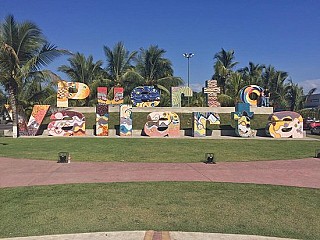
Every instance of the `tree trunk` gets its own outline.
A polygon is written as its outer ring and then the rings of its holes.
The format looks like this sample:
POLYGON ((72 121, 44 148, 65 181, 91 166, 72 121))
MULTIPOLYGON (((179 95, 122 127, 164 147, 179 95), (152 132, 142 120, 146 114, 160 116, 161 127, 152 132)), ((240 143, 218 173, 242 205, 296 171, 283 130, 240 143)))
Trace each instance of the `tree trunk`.
POLYGON ((12 113, 13 129, 12 128, 13 134, 13 138, 17 138, 18 136, 18 115, 16 101, 15 92, 13 87, 11 86, 10 85, 8 90, 9 96, 9 101, 12 109, 12 113))

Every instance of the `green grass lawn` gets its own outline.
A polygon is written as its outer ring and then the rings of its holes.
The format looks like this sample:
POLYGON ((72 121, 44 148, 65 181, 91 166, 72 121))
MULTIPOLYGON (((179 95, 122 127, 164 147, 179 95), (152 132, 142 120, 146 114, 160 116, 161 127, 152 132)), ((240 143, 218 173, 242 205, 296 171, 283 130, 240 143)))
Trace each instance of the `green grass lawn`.
MULTIPOLYGON (((84 184, 7 188, 0 189, 0 237, 8 237, 87 232, 110 231, 150 230, 216 232, 242 234, 251 234, 306 239, 320 239, 320 227, 319 223, 320 209, 320 189, 314 189, 248 184, 239 184, 196 182, 158 182, 156 183, 126 183, 84 184)), ((2 137, 0 141, 0 156, 5 157, 56 160, 59 151, 67 151, 71 153, 72 161, 101 161, 154 162, 203 162, 205 152, 214 152, 217 161, 241 161, 295 159, 314 156, 315 149, 320 149, 320 141, 316 140, 236 139, 205 139, 185 138, 181 139, 159 138, 40 138, 21 138, 15 139, 2 137)))
POLYGON ((316 140, 283 140, 269 139, 265 140, 257 139, 243 139, 239 138, 231 139, 200 139, 190 138, 186 139, 154 138, 70 138, 58 138, 50 137, 48 138, 0 138, 0 156, 4 157, 23 158, 50 160, 57 160, 58 152, 65 151, 70 152, 73 161, 95 161, 110 162, 114 161, 137 162, 199 162, 204 160, 205 153, 211 152, 215 153, 216 160, 221 162, 236 161, 273 160, 306 158, 314 156, 315 150, 320 148, 320 141, 316 140))
POLYGON ((273 236, 303 239, 320 239, 320 226, 319 222, 320 210, 320 190, 303 188, 264 185, 196 182, 158 182, 156 183, 119 183, 60 185, 47 186, 8 188, 0 189, 0 208, 1 212, 0 231, 0 237, 28 236, 39 235, 72 233, 110 231, 155 230, 179 231, 212 232, 273 236))

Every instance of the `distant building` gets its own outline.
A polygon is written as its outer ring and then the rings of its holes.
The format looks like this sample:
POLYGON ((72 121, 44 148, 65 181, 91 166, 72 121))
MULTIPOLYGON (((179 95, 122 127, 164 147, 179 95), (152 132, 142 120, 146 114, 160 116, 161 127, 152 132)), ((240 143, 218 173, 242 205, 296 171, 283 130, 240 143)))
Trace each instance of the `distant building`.
POLYGON ((306 102, 304 107, 307 108, 320 108, 320 94, 313 94, 309 96, 306 102))

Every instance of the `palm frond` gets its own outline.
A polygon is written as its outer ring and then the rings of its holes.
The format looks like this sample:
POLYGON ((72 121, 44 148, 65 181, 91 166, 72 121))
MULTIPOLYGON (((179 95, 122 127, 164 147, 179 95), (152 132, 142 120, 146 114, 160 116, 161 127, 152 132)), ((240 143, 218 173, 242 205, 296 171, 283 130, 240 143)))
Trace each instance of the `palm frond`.
POLYGON ((169 95, 170 95, 170 91, 165 87, 159 84, 155 85, 157 86, 157 88, 165 92, 169 95))

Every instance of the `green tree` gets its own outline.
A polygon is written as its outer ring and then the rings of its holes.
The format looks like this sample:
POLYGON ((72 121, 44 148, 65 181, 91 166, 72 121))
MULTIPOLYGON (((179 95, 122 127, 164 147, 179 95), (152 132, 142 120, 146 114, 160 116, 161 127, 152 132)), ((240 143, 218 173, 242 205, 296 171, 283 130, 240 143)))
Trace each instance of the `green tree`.
POLYGON ((24 83, 28 81, 41 72, 40 69, 50 63, 57 57, 68 52, 62 50, 58 50, 55 46, 48 43, 41 31, 34 23, 27 21, 21 23, 17 23, 12 15, 8 15, 0 25, 0 82, 4 87, 8 94, 10 104, 11 104, 13 112, 13 136, 18 137, 17 116, 17 99, 18 95, 23 89, 24 83))
MULTIPOLYGON (((1 118, 4 112, 4 104, 6 104, 7 100, 6 96, 3 90, 0 88, 0 116, 1 118)), ((4 120, 0 118, 0 124, 2 120, 4 120)))
POLYGON ((309 97, 315 93, 317 89, 318 88, 313 88, 309 90, 307 94, 305 94, 303 100, 304 104, 307 103, 309 97))
POLYGON ((286 87, 287 91, 287 97, 289 105, 291 111, 297 111, 302 109, 305 102, 305 97, 303 93, 303 88, 299 86, 299 85, 292 82, 292 78, 287 81, 289 82, 286 87))
POLYGON ((24 85, 21 87, 24 91, 19 91, 17 99, 18 104, 26 111, 27 115, 30 115, 32 110, 33 106, 37 104, 54 104, 56 100, 56 93, 55 84, 51 77, 50 73, 45 71, 41 71, 43 72, 38 72, 32 75, 32 77, 22 83, 24 85), (54 99, 54 101, 51 100, 54 99))
POLYGON ((6 103, 7 99, 5 94, 3 90, 1 88, 0 90, 0 104, 1 108, 3 104, 4 105, 6 103))
POLYGON ((226 85, 232 72, 233 72, 233 68, 239 63, 234 61, 235 58, 233 50, 227 51, 226 51, 222 48, 223 49, 219 52, 215 54, 214 59, 216 60, 214 64, 214 74, 212 78, 218 81, 218 85, 222 87, 222 94, 226 94, 226 85))
POLYGON ((89 86, 90 90, 90 96, 84 100, 86 107, 93 103, 93 101, 96 97, 96 93, 95 88, 100 85, 106 84, 106 80, 104 78, 104 72, 102 68, 103 62, 99 60, 95 62, 93 61, 93 57, 91 54, 87 59, 84 55, 77 52, 77 53, 72 56, 68 59, 69 65, 63 65, 58 68, 58 70, 64 73, 69 77, 71 81, 84 83, 89 86))
POLYGON ((283 71, 279 71, 274 68, 273 66, 269 65, 270 66, 266 67, 264 72, 262 76, 262 79, 264 86, 261 87, 268 88, 270 92, 271 93, 270 98, 271 105, 275 107, 276 108, 282 109, 286 109, 288 107, 287 90, 287 85, 286 81, 288 77, 288 73, 283 71))
POLYGON ((252 84, 261 86, 263 83, 262 74, 265 67, 264 65, 256 64, 250 61, 249 64, 249 66, 241 69, 238 71, 241 73, 246 85, 252 85, 252 84))
MULTIPOLYGON (((231 73, 229 80, 227 83, 226 88, 226 95, 228 95, 233 101, 233 106, 238 102, 240 102, 240 98, 239 93, 242 88, 246 85, 246 83, 243 79, 241 73, 237 72, 232 72, 234 73, 231 73)), ((225 103, 220 103, 224 106, 229 106, 230 104, 230 100, 229 99, 225 97, 225 98, 220 97, 222 101, 222 99, 226 99, 228 101, 225 103)))
POLYGON ((205 107, 207 106, 206 97, 204 93, 200 92, 193 92, 193 95, 190 100, 190 105, 196 107, 205 107))
POLYGON ((141 48, 139 54, 137 58, 136 71, 138 74, 139 78, 145 85, 156 86, 165 91, 168 91, 172 87, 181 85, 183 82, 181 78, 173 76, 174 71, 173 70, 172 64, 170 60, 164 57, 164 55, 166 52, 165 50, 160 48, 156 45, 152 45, 147 49, 141 48))
POLYGON ((130 53, 125 47, 123 42, 118 42, 112 49, 106 46, 103 47, 106 58, 107 64, 106 71, 108 75, 108 78, 112 85, 113 86, 124 86, 123 82, 125 81, 125 76, 128 71, 133 69, 133 67, 132 63, 136 56, 137 52, 138 51, 134 51, 130 53))
POLYGON ((128 75, 132 79, 140 85, 144 85, 155 86, 161 90, 162 90, 162 98, 168 98, 170 95, 170 91, 171 87, 180 86, 184 81, 179 77, 175 77, 171 61, 163 56, 167 52, 155 45, 151 45, 148 49, 141 48, 136 60, 136 66, 135 70, 130 71, 128 75))

